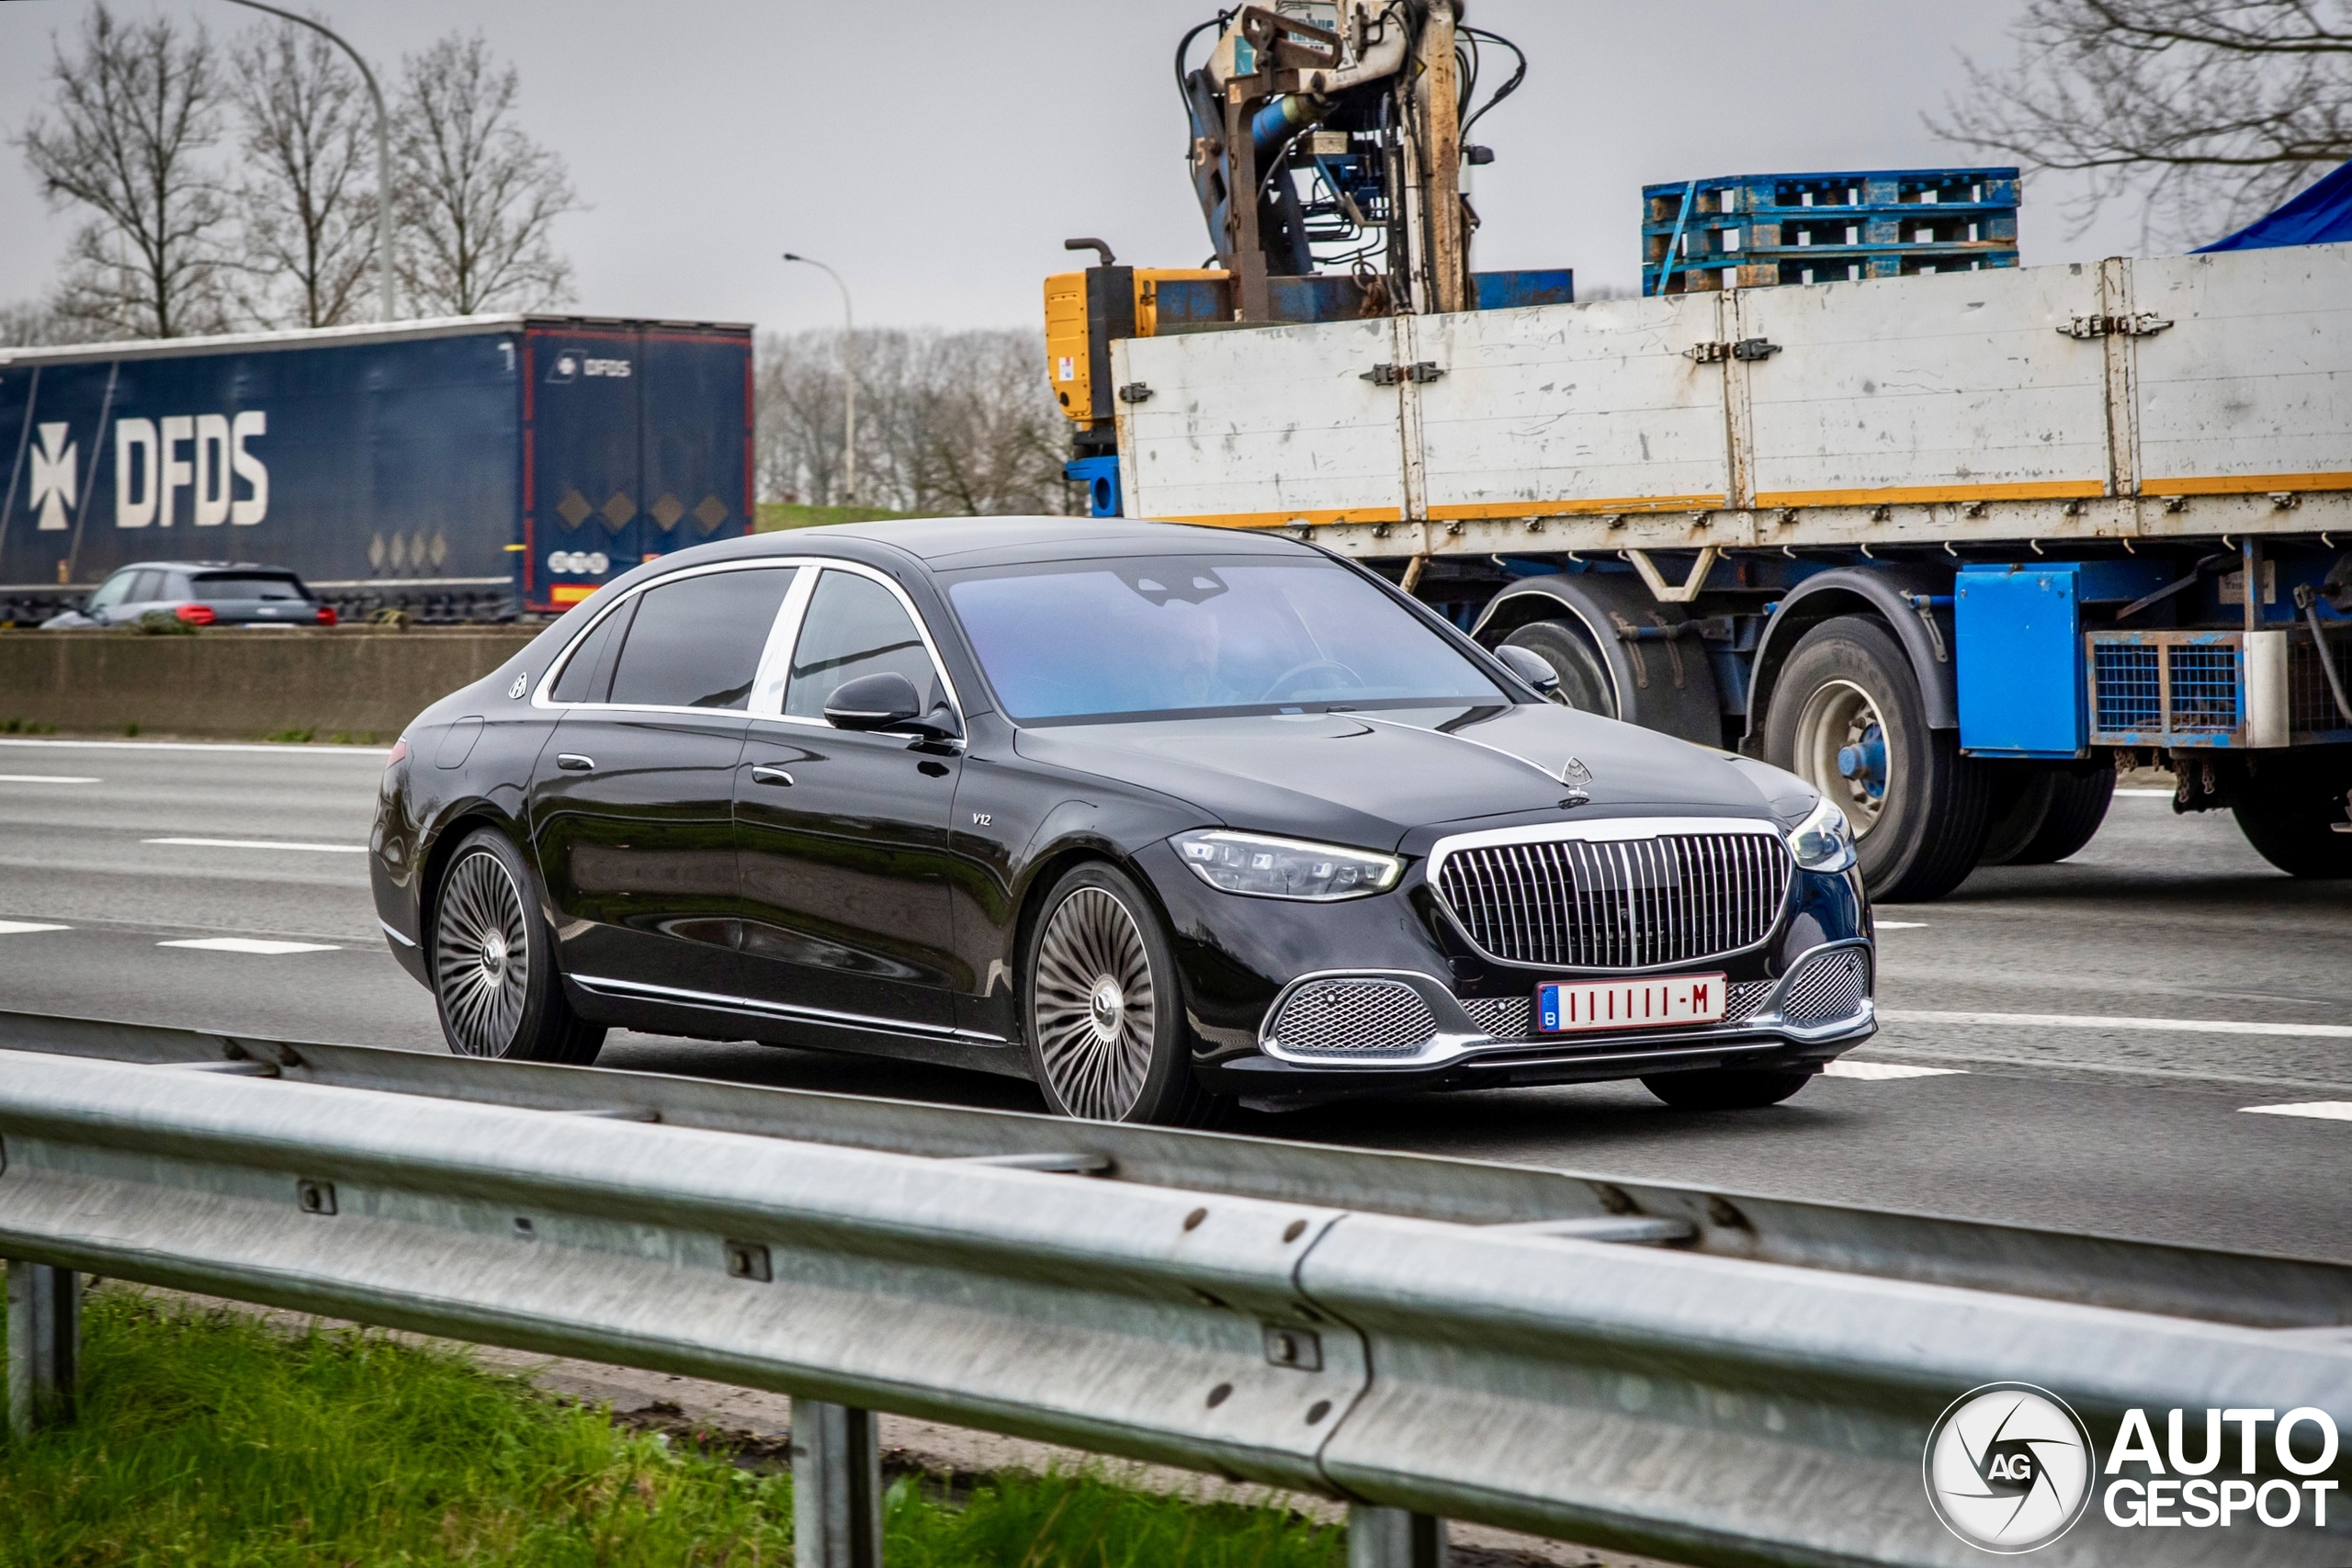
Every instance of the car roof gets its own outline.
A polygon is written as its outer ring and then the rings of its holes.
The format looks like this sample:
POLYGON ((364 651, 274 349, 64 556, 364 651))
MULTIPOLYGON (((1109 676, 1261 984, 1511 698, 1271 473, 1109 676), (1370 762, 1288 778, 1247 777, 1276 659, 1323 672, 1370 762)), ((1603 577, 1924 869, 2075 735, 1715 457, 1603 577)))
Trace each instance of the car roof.
POLYGON ((114 570, 120 571, 138 570, 165 570, 265 573, 294 578, 300 576, 292 569, 258 563, 202 560, 155 559, 129 562, 114 570))
POLYGON ((1208 551, 1223 554, 1308 554, 1299 543, 1273 532, 1115 518, 1031 515, 905 519, 816 526, 756 536, 769 553, 795 553, 838 543, 870 542, 895 547, 939 570, 1096 556, 1208 551))

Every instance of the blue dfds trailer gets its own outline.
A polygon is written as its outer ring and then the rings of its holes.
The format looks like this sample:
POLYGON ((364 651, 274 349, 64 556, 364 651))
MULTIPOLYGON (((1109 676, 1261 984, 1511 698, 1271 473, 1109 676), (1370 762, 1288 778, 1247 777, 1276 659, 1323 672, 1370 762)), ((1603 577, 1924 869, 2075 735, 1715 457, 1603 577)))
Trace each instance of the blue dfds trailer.
POLYGON ((643 559, 752 528, 752 377, 751 328, 741 325, 506 314, 347 328, 0 351, 0 617, 23 623, 73 604, 122 563, 151 559, 240 560, 290 567, 348 616, 397 606, 431 620, 490 620, 560 612, 643 559))

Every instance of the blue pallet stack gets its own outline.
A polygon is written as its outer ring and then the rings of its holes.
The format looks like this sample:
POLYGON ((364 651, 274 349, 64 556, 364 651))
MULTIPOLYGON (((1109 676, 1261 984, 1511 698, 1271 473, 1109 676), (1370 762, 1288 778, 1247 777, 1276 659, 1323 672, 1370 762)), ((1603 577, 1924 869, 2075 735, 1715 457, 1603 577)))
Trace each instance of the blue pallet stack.
POLYGON ((2017 266, 2018 169, 1998 167, 1750 175, 1645 186, 1643 235, 1644 294, 1653 295, 2017 266))

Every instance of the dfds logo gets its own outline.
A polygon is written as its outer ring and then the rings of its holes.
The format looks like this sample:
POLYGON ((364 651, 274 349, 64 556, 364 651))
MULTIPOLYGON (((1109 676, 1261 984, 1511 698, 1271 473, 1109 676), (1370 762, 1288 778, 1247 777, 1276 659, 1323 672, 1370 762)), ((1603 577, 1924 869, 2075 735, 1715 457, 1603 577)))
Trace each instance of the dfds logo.
POLYGON ((2127 1409, 2102 1472, 2086 1427, 2064 1401, 2046 1390, 2026 1383, 1994 1383, 1972 1390, 1947 1408, 1929 1433, 1924 1463, 1928 1496, 1940 1521, 1963 1541, 1991 1553, 2016 1554, 2036 1551, 2064 1535, 2086 1513, 2095 1489, 2102 1489, 2103 1517, 2116 1528, 2230 1528, 2245 1516, 2267 1528, 2326 1528, 2328 1498, 2340 1483, 2321 1477, 2339 1457, 2339 1434, 2332 1416, 2315 1407, 2206 1409, 2201 1448, 2189 1454, 2183 1410, 2166 1412, 2166 1445, 2161 1451, 2146 1411, 2127 1409), (2257 1433, 2270 1425, 2269 1456, 2294 1479, 2258 1477, 2265 1456, 2257 1433), (2236 1478, 2208 1479, 2233 1451, 2238 1462, 2236 1478), (2235 1426, 2234 1444, 2223 1429, 2235 1426))
MULTIPOLYGON (((179 513, 175 499, 182 490, 190 493, 187 517, 196 526, 257 525, 266 519, 270 501, 267 468, 247 443, 267 433, 267 416, 264 411, 249 410, 228 415, 214 413, 150 419, 127 417, 115 422, 116 525, 122 528, 173 527, 179 513)), ((41 527, 52 526, 44 513, 41 527)))

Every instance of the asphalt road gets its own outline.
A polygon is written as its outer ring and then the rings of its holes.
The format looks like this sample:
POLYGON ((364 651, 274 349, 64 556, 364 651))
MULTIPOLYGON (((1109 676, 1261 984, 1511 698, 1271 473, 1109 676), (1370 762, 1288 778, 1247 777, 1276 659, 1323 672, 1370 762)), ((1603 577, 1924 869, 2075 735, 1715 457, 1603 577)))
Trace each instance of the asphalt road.
MULTIPOLYGON (((2086 852, 2062 866, 1984 870, 1939 904, 1881 908, 1883 1034, 1855 1057, 1856 1069, 1906 1076, 1824 1077, 1783 1107, 1713 1116, 1667 1111, 1635 1085, 1417 1096, 1238 1121, 1238 1131, 1551 1165, 1577 1170, 2352 1261, 2352 1228, 2342 1224, 2352 1139, 2352 885, 2295 883, 2258 860, 2226 816, 2176 818, 2163 797, 2124 795, 2086 852), (2337 1115, 2249 1113, 2251 1108, 2335 1101, 2337 1115)), ((382 752, 323 747, 233 747, 0 739, 0 1006, 433 1051, 443 1049, 429 998, 389 957, 372 915, 363 853, 382 752)), ((975 1072, 616 1032, 601 1065, 1021 1109, 1040 1108, 1027 1085, 975 1072)))

